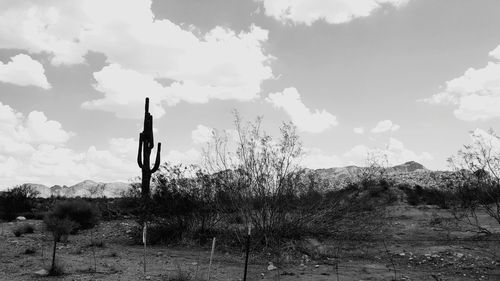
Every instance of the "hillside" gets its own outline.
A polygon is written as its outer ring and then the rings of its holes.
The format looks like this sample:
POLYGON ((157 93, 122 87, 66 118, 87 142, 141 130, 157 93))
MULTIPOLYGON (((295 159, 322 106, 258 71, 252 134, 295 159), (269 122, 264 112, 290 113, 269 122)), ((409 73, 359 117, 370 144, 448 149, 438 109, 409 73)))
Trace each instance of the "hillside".
POLYGON ((86 180, 69 187, 65 185, 61 186, 57 185, 50 187, 40 184, 27 183, 26 185, 30 186, 37 190, 40 194, 39 197, 47 198, 52 196, 71 197, 105 197, 112 198, 121 196, 123 192, 127 191, 130 187, 130 183, 119 182, 115 182, 107 183, 97 182, 90 180, 86 180))

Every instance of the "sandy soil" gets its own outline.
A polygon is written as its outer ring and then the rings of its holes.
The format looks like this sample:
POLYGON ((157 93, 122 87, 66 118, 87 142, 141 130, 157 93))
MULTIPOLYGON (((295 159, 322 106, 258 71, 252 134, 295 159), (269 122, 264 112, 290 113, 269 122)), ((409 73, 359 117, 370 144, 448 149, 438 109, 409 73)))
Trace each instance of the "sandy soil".
MULTIPOLYGON (((357 280, 457 280, 500 280, 500 235, 480 236, 464 230, 464 226, 455 225, 446 211, 429 206, 412 207, 402 203, 386 208, 383 216, 378 217, 384 224, 382 228, 374 229, 369 241, 355 234, 345 239, 326 241, 308 240, 309 257, 302 257, 282 255, 279 260, 270 255, 261 254, 252 256, 247 280, 357 280), (279 270, 268 271, 267 266, 272 259, 279 270)), ((90 245, 90 232, 86 231, 70 237, 67 243, 58 243, 57 258, 64 264, 66 274, 61 277, 38 277, 33 272, 49 266, 52 248, 50 236, 43 232, 43 221, 27 221, 36 227, 35 233, 14 237, 12 230, 18 223, 0 223, 0 280, 146 280, 143 271, 143 247, 132 244, 127 234, 134 222, 120 221, 103 222, 95 231, 95 235, 104 242, 104 246, 95 248, 97 263, 97 273, 91 272, 94 266, 92 249, 90 245), (28 247, 37 251, 32 254, 24 253, 28 247)), ((206 248, 175 248, 163 246, 148 247, 147 268, 149 280, 166 280, 182 271, 207 279, 210 250, 206 248)), ((211 272, 211 280, 242 280, 244 254, 224 252, 222 244, 217 246, 211 272)), ((490 223, 493 229, 500 233, 500 227, 483 215, 480 220, 490 223)))

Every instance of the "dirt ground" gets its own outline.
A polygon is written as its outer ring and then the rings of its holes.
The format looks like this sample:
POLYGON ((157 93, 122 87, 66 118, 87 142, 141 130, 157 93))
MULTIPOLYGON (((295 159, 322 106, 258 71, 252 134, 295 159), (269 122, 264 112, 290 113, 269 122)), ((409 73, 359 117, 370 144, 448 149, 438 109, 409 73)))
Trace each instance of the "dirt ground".
MULTIPOLYGON (((500 280, 500 235, 480 236, 472 232, 466 232, 464 225, 456 225, 446 210, 441 210, 431 206, 410 206, 404 203, 386 207, 379 219, 384 225, 373 232, 369 239, 356 235, 341 239, 326 241, 319 241, 313 238, 306 240, 310 252, 308 256, 296 257, 283 256, 278 260, 264 254, 252 255, 247 280, 357 280, 500 280), (279 269, 268 271, 268 262, 273 260, 279 269)), ((97 273, 93 272, 94 263, 89 231, 82 232, 75 236, 70 236, 67 243, 58 243, 57 259, 64 264, 66 275, 59 277, 39 277, 33 273, 49 266, 52 249, 51 236, 43 232, 43 221, 27 221, 35 226, 35 233, 15 237, 12 230, 18 223, 1 223, 0 228, 0 280, 167 280, 182 271, 190 273, 193 281, 196 273, 201 280, 207 280, 210 248, 175 248, 163 246, 148 247, 147 262, 147 279, 143 273, 143 247, 132 244, 128 234, 134 222, 126 221, 103 222, 93 233, 104 242, 103 247, 95 247, 97 273), (36 250, 31 254, 25 254, 27 248, 36 250)), ((217 245, 211 271, 211 280, 243 280, 244 254, 224 252, 223 245, 217 245)), ((493 230, 500 234, 500 228, 483 214, 480 219, 490 224, 493 230)))

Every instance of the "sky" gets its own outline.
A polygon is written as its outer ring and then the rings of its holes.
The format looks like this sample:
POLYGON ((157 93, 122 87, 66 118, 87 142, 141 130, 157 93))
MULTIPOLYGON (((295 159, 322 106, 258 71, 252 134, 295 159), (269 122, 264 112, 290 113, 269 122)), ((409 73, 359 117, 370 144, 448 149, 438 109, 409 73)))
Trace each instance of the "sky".
POLYGON ((325 168, 350 165, 363 165, 369 153, 384 153, 392 165, 414 160, 433 170, 449 169, 446 160, 471 140, 471 132, 484 133, 500 125, 500 4, 497 0, 223 0, 75 0, 0 0, 0 189, 27 182, 51 185, 71 185, 86 179, 107 182, 128 180, 141 174, 136 159, 139 133, 142 129, 144 98, 150 96, 156 140, 162 142, 162 160, 174 163, 198 163, 202 151, 214 130, 234 130, 232 110, 236 109, 246 121, 263 116, 263 128, 272 135, 278 135, 281 122, 294 122, 306 151, 300 163, 308 168, 325 168))

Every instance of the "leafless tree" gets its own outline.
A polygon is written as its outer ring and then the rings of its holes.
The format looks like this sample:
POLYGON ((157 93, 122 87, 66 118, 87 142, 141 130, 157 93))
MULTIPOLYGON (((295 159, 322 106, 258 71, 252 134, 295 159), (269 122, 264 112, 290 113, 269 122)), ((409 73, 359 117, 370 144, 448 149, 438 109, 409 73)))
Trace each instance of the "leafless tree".
MULTIPOLYGON (((246 224, 252 224, 254 228, 265 235, 276 231, 277 226, 287 222, 289 217, 284 209, 286 208, 285 198, 295 194, 294 190, 297 186, 290 183, 300 170, 298 159, 302 152, 302 146, 294 126, 289 123, 283 123, 280 129, 280 138, 275 140, 261 129, 262 118, 258 118, 253 122, 243 124, 238 112, 234 112, 236 130, 219 133, 215 132, 213 140, 204 151, 204 166, 210 173, 219 175, 220 184, 233 191, 228 193, 232 197, 221 204, 223 208, 238 210, 246 224)), ((268 237, 264 237, 267 243, 268 237)))
POLYGON ((460 177, 455 187, 456 201, 452 209, 457 218, 466 222, 475 227, 481 232, 486 233, 491 233, 485 226, 481 225, 478 216, 478 211, 483 211, 500 224, 500 139, 492 129, 487 135, 479 132, 473 132, 471 136, 473 140, 472 144, 464 146, 455 156, 451 157, 448 161, 450 165, 460 177))

